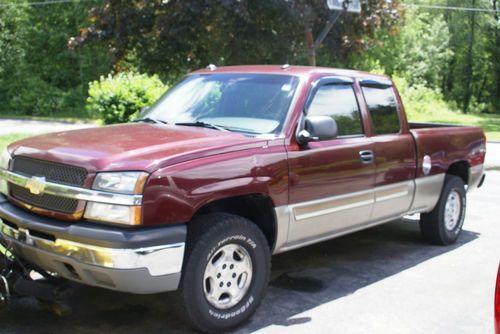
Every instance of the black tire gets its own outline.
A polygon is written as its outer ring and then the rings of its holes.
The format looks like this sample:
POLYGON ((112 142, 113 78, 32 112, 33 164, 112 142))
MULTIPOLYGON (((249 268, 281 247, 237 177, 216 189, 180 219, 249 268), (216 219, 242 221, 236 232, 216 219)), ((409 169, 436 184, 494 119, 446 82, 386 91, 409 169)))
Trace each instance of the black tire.
MULTIPOLYGON (((186 251, 180 288, 180 297, 187 317, 195 329, 204 332, 223 332, 236 327, 248 320, 255 311, 263 298, 268 284, 270 273, 270 250, 266 239, 261 230, 252 222, 239 216, 220 213, 201 216, 189 223, 186 251), (251 270, 252 274, 245 292, 238 295, 243 298, 233 306, 226 308, 218 308, 212 304, 218 301, 209 301, 205 294, 205 290, 211 290, 211 282, 216 282, 214 290, 223 290, 217 287, 220 283, 224 287, 232 281, 234 285, 236 273, 219 279, 217 272, 217 280, 203 278, 210 265, 218 271, 225 275, 228 271, 222 271, 221 266, 215 267, 214 263, 220 264, 215 258, 222 250, 234 247, 247 254, 243 257, 251 260, 251 270)), ((237 285, 241 282, 238 277, 237 285)), ((237 298, 231 302, 236 302, 237 298)))
POLYGON ((437 245, 447 245, 455 243, 459 236, 464 222, 466 207, 466 194, 463 180, 459 177, 452 175, 446 175, 445 181, 443 187, 440 197, 436 206, 431 212, 421 214, 420 221, 420 227, 423 238, 429 243, 437 245), (447 200, 453 201, 453 199, 449 199, 452 193, 454 194, 460 204, 456 210, 458 215, 458 219, 452 219, 450 224, 447 224, 446 211, 447 200))

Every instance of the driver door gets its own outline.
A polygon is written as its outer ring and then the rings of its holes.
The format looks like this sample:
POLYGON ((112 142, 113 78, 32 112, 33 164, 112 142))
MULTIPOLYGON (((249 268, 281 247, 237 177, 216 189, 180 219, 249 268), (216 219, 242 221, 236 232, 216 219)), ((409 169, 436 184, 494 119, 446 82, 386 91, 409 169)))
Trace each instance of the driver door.
POLYGON ((312 99, 307 110, 307 115, 317 115, 330 116, 336 121, 338 129, 338 137, 330 140, 312 142, 288 152, 290 175, 290 200, 291 218, 287 246, 292 247, 326 238, 361 226, 369 221, 374 202, 374 181, 375 169, 372 140, 365 135, 362 118, 358 102, 359 94, 354 89, 352 80, 330 80, 320 81, 315 87, 312 99))

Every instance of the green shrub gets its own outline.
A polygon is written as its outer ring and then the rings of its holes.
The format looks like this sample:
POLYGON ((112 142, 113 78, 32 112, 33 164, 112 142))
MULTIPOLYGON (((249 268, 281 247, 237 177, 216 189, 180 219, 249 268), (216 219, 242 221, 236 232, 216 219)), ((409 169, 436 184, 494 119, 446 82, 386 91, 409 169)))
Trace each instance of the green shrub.
POLYGON ((452 104, 448 103, 444 98, 443 94, 438 90, 427 87, 423 84, 419 84, 410 86, 404 77, 393 76, 393 80, 402 98, 406 113, 409 119, 421 118, 426 116, 437 115, 446 115, 452 113, 457 112, 452 104))
POLYGON ((93 115, 101 118, 105 124, 123 123, 135 119, 139 116, 141 109, 154 103, 168 88, 156 75, 150 76, 145 74, 129 73, 120 73, 113 76, 101 77, 99 81, 90 82, 86 109, 93 115))

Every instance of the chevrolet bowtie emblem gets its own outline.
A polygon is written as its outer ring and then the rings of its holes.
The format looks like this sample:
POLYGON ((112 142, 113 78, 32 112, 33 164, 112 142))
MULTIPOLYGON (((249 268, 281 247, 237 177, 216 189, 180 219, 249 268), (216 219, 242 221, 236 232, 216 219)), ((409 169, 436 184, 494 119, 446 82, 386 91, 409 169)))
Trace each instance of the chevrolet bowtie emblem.
POLYGON ((37 195, 42 194, 45 188, 45 181, 46 181, 45 177, 42 177, 32 176, 26 183, 25 187, 30 190, 31 193, 37 195))

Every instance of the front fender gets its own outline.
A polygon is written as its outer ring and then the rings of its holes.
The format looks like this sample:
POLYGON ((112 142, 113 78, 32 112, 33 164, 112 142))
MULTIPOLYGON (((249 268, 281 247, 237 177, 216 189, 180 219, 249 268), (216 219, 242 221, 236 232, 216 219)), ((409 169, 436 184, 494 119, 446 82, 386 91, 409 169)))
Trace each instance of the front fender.
POLYGON ((160 169, 151 175, 145 187, 143 199, 143 225, 168 224, 176 224, 188 222, 198 210, 208 203, 222 199, 251 194, 260 194, 270 197, 276 206, 285 205, 288 200, 288 166, 284 147, 276 145, 264 147, 259 149, 214 156, 200 159, 160 169))

